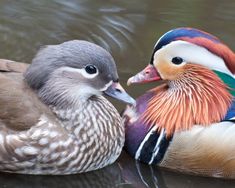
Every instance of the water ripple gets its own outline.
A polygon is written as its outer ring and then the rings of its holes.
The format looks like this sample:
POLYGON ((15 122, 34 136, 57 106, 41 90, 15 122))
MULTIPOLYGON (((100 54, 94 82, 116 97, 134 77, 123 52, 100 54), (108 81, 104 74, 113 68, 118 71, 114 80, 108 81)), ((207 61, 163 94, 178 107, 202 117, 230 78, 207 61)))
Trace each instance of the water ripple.
POLYGON ((95 3, 91 0, 85 1, 78 1, 74 0, 70 1, 57 0, 49 1, 44 0, 40 1, 33 0, 29 2, 21 1, 14 3, 10 3, 0 2, 0 42, 8 48, 0 47, 0 57, 14 59, 20 61, 30 61, 34 54, 41 45, 57 43, 73 39, 81 39, 95 42, 112 52, 121 53, 127 49, 128 45, 133 42, 133 34, 137 25, 141 24, 142 20, 133 15, 138 14, 136 10, 128 10, 125 4, 116 4, 109 5, 109 3, 95 3))

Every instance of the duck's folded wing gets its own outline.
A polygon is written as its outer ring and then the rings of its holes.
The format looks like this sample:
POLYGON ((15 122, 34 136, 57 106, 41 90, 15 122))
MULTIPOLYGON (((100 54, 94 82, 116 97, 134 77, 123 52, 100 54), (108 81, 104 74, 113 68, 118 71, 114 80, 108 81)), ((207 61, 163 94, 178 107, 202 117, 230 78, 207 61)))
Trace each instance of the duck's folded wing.
POLYGON ((16 62, 8 60, 0 59, 0 127, 4 127, 16 131, 20 131, 28 129, 36 124, 38 120, 43 113, 50 114, 51 112, 48 107, 41 102, 38 98, 34 91, 26 84, 23 77, 23 73, 25 72, 29 65, 28 64, 16 62))
POLYGON ((21 73, 11 73, 5 74, 1 73, 0 76, 0 127, 4 127, 16 131, 20 131, 25 130, 36 124, 43 112, 50 113, 49 109, 39 100, 35 94, 24 82, 23 77, 21 73))
MULTIPOLYGON (((27 85, 24 81, 22 73, 17 73, 10 70, 8 65, 8 71, 0 73, 0 162, 1 164, 10 160, 15 160, 8 158, 14 156, 16 160, 20 160, 21 154, 17 152, 17 148, 21 148, 25 153, 29 157, 36 154, 36 150, 31 147, 34 143, 32 142, 37 142, 40 137, 36 138, 34 134, 37 130, 36 127, 41 123, 46 125, 39 125, 47 128, 48 122, 52 123, 54 115, 52 113, 49 108, 40 101, 37 96, 27 85), (42 117, 46 117, 46 119, 51 119, 46 122, 42 122, 42 117)), ((11 66, 10 65, 11 69, 17 69, 17 64, 15 66, 11 66)))
POLYGON ((29 64, 16 62, 14 61, 4 59, 0 59, 0 72, 13 72, 24 73, 29 66, 29 64))

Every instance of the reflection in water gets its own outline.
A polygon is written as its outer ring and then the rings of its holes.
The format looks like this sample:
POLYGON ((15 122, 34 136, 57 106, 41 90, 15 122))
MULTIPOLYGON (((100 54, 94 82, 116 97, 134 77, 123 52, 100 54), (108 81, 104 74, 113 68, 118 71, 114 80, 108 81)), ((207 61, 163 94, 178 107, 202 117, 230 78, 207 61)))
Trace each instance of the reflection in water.
MULTIPOLYGON (((175 27, 186 26, 196 27, 209 32, 219 37, 233 49, 235 48, 234 34, 235 32, 235 1, 205 0, 182 0, 178 1, 170 0, 132 0, 126 1, 104 0, 71 0, 67 1, 61 0, 33 0, 29 1, 23 0, 18 1, 0 1, 0 58, 4 58, 26 62, 30 62, 35 53, 41 45, 60 43, 69 40, 76 39, 80 39, 92 41, 102 46, 110 51, 114 57, 117 63, 119 71, 120 79, 123 85, 129 77, 143 68, 148 62, 152 51, 152 47, 158 38, 167 31, 175 27)), ((0 182, 3 187, 57 187, 65 188, 76 187, 119 187, 123 188, 130 187, 144 188, 148 187, 171 188, 181 188, 185 187, 196 188, 215 188, 224 187, 229 188, 235 187, 235 182, 209 178, 203 178, 178 174, 138 163, 132 159, 124 152, 118 162, 106 168, 97 171, 84 174, 68 176, 31 176, 4 174, 0 174, 0 182)), ((145 85, 128 88, 128 92, 135 97, 140 95, 148 88, 152 88, 154 84, 147 86, 145 85)), ((112 101, 120 111, 125 107, 119 103, 112 101)))
POLYGON ((6 174, 4 173, 0 174, 0 178, 1 186, 7 188, 43 188, 41 187, 46 188, 46 187, 51 188, 94 188, 92 187, 99 188, 122 187, 123 182, 122 182, 120 169, 117 163, 107 168, 102 169, 97 171, 81 174, 76 175, 58 176, 46 176, 22 175, 6 174))
POLYGON ((190 188, 219 188, 223 187, 230 188, 235 188, 235 181, 229 181, 211 178, 205 178, 193 176, 179 174, 172 172, 170 172, 143 164, 133 160, 129 155, 123 152, 119 160, 114 164, 103 169, 87 173, 74 175, 60 176, 39 176, 19 175, 3 173, 0 174, 0 180, 2 187, 9 188, 51 188, 190 188))
POLYGON ((230 188, 235 187, 235 181, 218 179, 212 178, 199 177, 181 174, 176 173, 168 171, 155 167, 143 164, 133 160, 123 152, 123 155, 121 156, 119 164, 122 169, 122 176, 125 182, 133 187, 140 188, 219 188, 223 187, 230 188))

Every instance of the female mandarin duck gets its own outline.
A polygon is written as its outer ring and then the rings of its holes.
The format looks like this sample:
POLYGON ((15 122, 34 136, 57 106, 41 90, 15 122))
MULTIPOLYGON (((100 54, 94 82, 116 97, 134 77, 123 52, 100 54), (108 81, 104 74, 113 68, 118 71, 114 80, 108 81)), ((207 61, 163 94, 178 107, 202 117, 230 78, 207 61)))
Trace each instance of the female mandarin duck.
POLYGON ((191 28, 179 28, 170 31, 163 35, 157 42, 154 49, 150 64, 142 71, 128 80, 128 84, 149 82, 161 80, 165 80, 165 82, 141 96, 136 100, 136 106, 128 106, 124 113, 126 129, 126 137, 125 148, 135 159, 150 164, 154 164, 177 171, 199 175, 230 178, 235 178, 235 105, 234 96, 235 82, 234 78, 235 70, 235 54, 224 44, 214 36, 202 31, 191 28))
POLYGON ((134 101, 123 89, 118 82, 118 76, 115 63, 111 55, 104 49, 94 44, 84 41, 75 40, 56 45, 51 45, 41 49, 33 60, 29 68, 24 64, 5 61, 1 61, 0 66, 1 71, 0 78, 0 170, 8 172, 32 174, 69 174, 89 171, 101 168, 114 162, 121 152, 124 142, 124 127, 119 114, 112 104, 102 96, 103 92, 114 97, 127 102, 133 103, 134 101), (24 75, 21 73, 25 71, 24 75))

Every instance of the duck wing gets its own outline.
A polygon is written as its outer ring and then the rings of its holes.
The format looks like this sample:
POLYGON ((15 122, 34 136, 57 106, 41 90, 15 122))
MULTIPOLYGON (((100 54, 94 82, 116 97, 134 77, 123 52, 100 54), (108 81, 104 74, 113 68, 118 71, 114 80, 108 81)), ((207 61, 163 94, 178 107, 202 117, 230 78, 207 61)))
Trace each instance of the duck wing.
POLYGON ((47 114, 51 114, 50 110, 41 102, 31 88, 25 83, 24 78, 22 73, 28 68, 28 64, 14 62, 6 60, 0 60, 0 127, 4 127, 15 131, 19 131, 26 130, 33 126, 38 122, 41 115, 46 113, 47 114))
POLYGON ((29 66, 29 64, 16 62, 14 61, 4 59, 0 59, 0 72, 11 72, 24 73, 27 69, 29 66))

